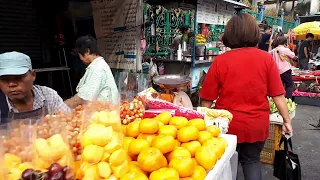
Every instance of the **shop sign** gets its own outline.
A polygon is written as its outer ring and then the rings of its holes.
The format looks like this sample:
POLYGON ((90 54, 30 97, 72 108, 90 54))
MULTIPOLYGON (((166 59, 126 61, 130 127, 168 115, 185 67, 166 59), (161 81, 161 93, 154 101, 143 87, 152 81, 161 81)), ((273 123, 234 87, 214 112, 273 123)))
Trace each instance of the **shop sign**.
POLYGON ((105 59, 111 68, 120 69, 127 69, 135 71, 141 69, 141 58, 142 58, 140 46, 140 41, 142 18, 142 2, 139 0, 96 0, 91 2, 94 21, 94 26, 97 39, 98 39, 99 49, 105 59))

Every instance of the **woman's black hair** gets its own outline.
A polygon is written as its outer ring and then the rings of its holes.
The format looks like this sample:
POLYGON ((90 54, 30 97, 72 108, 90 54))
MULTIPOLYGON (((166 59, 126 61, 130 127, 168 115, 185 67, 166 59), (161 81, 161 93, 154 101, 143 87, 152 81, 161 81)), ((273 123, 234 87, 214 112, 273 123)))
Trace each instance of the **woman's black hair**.
POLYGON ((264 27, 264 31, 271 29, 273 28, 269 25, 267 25, 264 27))
POLYGON ((306 36, 306 38, 310 38, 308 37, 314 38, 314 34, 312 33, 307 33, 306 36))
POLYGON ((76 52, 82 55, 86 54, 87 53, 96 55, 100 55, 100 53, 98 47, 97 40, 91 36, 89 35, 85 35, 87 36, 82 36, 77 39, 75 44, 75 48, 76 52))
POLYGON ((183 26, 180 28, 180 32, 183 34, 189 29, 191 28, 188 26, 183 26))

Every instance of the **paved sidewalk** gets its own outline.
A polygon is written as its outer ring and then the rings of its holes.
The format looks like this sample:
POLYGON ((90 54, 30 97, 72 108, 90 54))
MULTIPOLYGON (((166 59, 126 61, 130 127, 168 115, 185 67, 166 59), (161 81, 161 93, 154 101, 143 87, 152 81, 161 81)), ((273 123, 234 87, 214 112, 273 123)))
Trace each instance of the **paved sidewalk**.
MULTIPOLYGON (((293 141, 293 148, 294 152, 298 154, 299 156, 302 169, 302 180, 320 180, 320 130, 309 130, 314 128, 308 123, 316 124, 320 117, 320 107, 311 106, 297 105, 296 116, 293 120, 293 128, 294 132, 293 141)), ((272 166, 268 165, 263 165, 262 173, 263 175, 263 180, 277 180, 273 176, 273 170, 272 166)), ((238 180, 244 180, 242 170, 239 166, 238 176, 238 180)))

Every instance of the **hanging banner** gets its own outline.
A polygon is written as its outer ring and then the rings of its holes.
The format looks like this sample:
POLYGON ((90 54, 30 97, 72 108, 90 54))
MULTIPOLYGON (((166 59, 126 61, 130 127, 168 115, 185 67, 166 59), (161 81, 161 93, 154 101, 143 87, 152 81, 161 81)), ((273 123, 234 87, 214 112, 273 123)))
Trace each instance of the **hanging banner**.
POLYGON ((94 21, 94 26, 97 39, 98 40, 99 50, 102 55, 111 68, 120 69, 137 70, 141 70, 141 56, 140 41, 142 18, 142 2, 139 0, 95 0, 91 2, 94 21))

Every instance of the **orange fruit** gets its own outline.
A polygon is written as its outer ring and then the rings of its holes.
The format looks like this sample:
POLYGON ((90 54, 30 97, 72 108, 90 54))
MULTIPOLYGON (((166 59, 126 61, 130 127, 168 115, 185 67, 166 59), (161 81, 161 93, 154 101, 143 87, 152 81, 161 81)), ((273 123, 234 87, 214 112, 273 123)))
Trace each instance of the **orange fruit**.
POLYGON ((209 131, 213 136, 214 137, 218 137, 219 136, 221 132, 220 133, 220 128, 219 127, 215 125, 212 125, 207 127, 207 131, 209 131))
POLYGON ((166 167, 167 165, 167 161, 159 149, 153 147, 149 147, 142 150, 137 159, 138 165, 140 168, 142 170, 149 173, 157 170, 163 167, 166 167))
POLYGON ((213 138, 206 140, 203 144, 203 146, 215 146, 219 144, 220 144, 220 142, 218 138, 213 138))
POLYGON ((177 158, 175 158, 170 161, 169 166, 171 168, 173 168, 177 170, 179 174, 180 178, 183 178, 191 176, 194 173, 195 167, 196 166, 191 158, 179 157, 177 158))
POLYGON ((140 133, 137 138, 138 139, 143 139, 147 141, 148 141, 148 142, 150 145, 153 139, 154 139, 155 135, 149 134, 144 134, 140 133))
POLYGON ((228 144, 225 138, 221 137, 216 138, 221 142, 225 149, 228 147, 228 144))
POLYGON ((139 130, 141 133, 148 134, 154 134, 158 132, 159 129, 159 125, 157 121, 158 120, 147 118, 142 120, 141 119, 139 126, 139 130))
POLYGON ((214 136, 208 131, 201 131, 199 132, 198 141, 202 144, 207 140, 212 138, 214 136))
POLYGON ((159 128, 163 127, 164 125, 162 122, 158 121, 159 128))
POLYGON ((133 161, 129 162, 129 172, 140 172, 145 173, 138 167, 138 163, 136 161, 133 161))
POLYGON ((175 147, 176 143, 175 139, 171 136, 164 136, 160 135, 160 136, 155 137, 152 142, 151 145, 151 147, 154 147, 159 149, 162 153, 163 154, 173 151, 175 147))
POLYGON ((172 138, 176 138, 177 132, 177 128, 175 126, 171 125, 167 125, 160 127, 160 128, 158 132, 159 135, 168 135, 174 137, 172 138))
POLYGON ((195 180, 191 177, 187 177, 185 178, 180 178, 180 180, 195 180))
POLYGON ((199 118, 195 119, 193 119, 188 121, 187 126, 193 126, 195 127, 200 131, 206 130, 206 124, 204 120, 199 118))
POLYGON ((212 151, 216 153, 218 159, 220 159, 224 153, 225 151, 225 147, 223 143, 224 142, 222 142, 217 138, 213 138, 208 140, 202 145, 208 147, 212 150, 212 151))
POLYGON ((182 147, 186 149, 190 152, 192 157, 196 156, 195 155, 196 150, 200 147, 201 147, 201 144, 197 141, 190 141, 192 142, 182 143, 181 146, 182 147))
POLYGON ((150 180, 179 180, 179 173, 173 168, 169 168, 165 167, 163 168, 159 168, 161 169, 152 172, 149 177, 150 180))
POLYGON ((196 159, 198 164, 207 170, 211 170, 214 166, 216 164, 217 158, 215 152, 214 152, 208 147, 202 147, 198 148, 195 155, 195 159, 196 159))
POLYGON ((167 112, 163 112, 161 113, 158 115, 157 115, 155 119, 161 122, 165 125, 169 124, 169 122, 172 117, 171 113, 167 112))
POLYGON ((179 140, 175 140, 176 142, 175 147, 180 147, 181 146, 181 142, 179 140))
POLYGON ((130 144, 134 139, 133 137, 125 137, 122 143, 123 148, 127 151, 128 151, 128 148, 130 144))
POLYGON ((177 139, 181 142, 183 143, 195 140, 199 139, 198 138, 199 132, 197 128, 193 126, 189 126, 185 127, 182 127, 182 128, 178 130, 177 135, 177 139))
POLYGON ((195 158, 192 158, 192 159, 197 166, 198 164, 195 158))
POLYGON ((129 145, 128 149, 128 153, 131 155, 137 155, 144 149, 148 148, 150 146, 147 140, 141 139, 134 139, 129 145))
POLYGON ((130 172, 125 175, 119 179, 122 180, 133 180, 131 179, 138 180, 148 180, 148 177, 144 174, 142 172, 132 171, 134 172, 130 172))
POLYGON ((122 131, 124 135, 126 135, 126 131, 127 125, 122 125, 122 131))
POLYGON ((206 178, 207 174, 206 170, 202 167, 198 165, 195 167, 195 170, 191 177, 196 180, 204 180, 206 178))
POLYGON ((169 122, 170 125, 174 125, 177 129, 179 129, 186 126, 188 122, 188 121, 185 117, 175 116, 171 118, 169 122))
POLYGON ((191 153, 186 149, 182 147, 176 147, 174 150, 167 155, 168 162, 172 161, 171 160, 175 158, 182 157, 191 158, 191 153))
POLYGON ((140 133, 139 128, 140 121, 135 121, 133 122, 128 125, 127 124, 126 131, 126 136, 128 137, 132 137, 136 138, 140 133))

